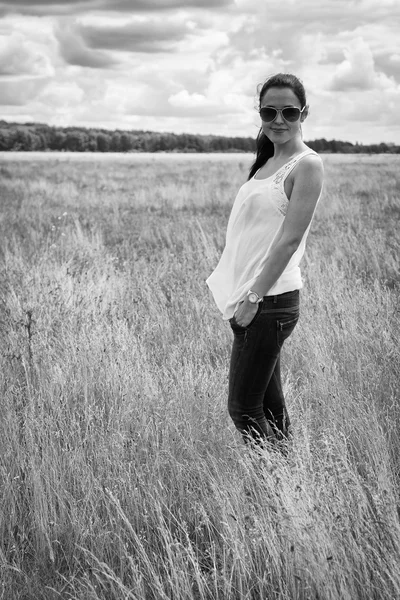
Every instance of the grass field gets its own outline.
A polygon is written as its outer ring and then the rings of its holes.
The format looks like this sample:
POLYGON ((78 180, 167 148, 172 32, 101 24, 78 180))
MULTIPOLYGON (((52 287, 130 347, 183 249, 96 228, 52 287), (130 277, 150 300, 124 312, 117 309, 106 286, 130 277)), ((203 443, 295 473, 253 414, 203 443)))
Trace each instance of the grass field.
POLYGON ((400 156, 324 156, 326 183, 304 257, 300 323, 283 349, 284 385, 295 436, 292 450, 287 459, 272 451, 252 452, 243 446, 226 412, 227 374, 232 334, 215 307, 205 283, 222 250, 229 211, 238 187, 245 180, 251 156, 2 154, 0 158, 0 384, 1 388, 0 455, 0 600, 54 600, 398 600, 400 596, 400 451, 399 354, 400 156))

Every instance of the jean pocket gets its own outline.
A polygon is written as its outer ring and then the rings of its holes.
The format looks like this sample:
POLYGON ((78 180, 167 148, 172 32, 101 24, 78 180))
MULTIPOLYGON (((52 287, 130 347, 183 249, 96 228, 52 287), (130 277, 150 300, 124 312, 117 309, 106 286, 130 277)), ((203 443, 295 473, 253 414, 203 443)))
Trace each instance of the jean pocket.
POLYGON ((232 329, 234 333, 243 334, 246 332, 247 328, 248 327, 243 327, 237 324, 235 317, 233 316, 229 321, 231 328, 232 329))
POLYGON ((262 302, 258 303, 258 308, 256 313, 251 321, 247 326, 243 327, 239 325, 236 321, 235 316, 233 316, 230 320, 229 318, 229 322, 233 331, 239 333, 245 333, 256 321, 261 313, 262 309, 262 302))
POLYGON ((279 347, 283 347, 282 346, 284 342, 290 335, 293 331, 297 323, 299 318, 299 314, 295 315, 291 314, 286 317, 277 320, 277 343, 279 347))

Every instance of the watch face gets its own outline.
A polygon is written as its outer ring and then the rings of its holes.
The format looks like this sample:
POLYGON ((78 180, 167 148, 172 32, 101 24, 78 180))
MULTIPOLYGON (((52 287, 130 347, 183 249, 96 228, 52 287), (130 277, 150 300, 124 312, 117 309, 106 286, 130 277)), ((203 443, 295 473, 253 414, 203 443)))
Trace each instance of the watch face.
POLYGON ((255 293, 251 293, 251 295, 250 293, 248 297, 250 302, 251 303, 257 303, 257 301, 258 299, 256 294, 255 293))

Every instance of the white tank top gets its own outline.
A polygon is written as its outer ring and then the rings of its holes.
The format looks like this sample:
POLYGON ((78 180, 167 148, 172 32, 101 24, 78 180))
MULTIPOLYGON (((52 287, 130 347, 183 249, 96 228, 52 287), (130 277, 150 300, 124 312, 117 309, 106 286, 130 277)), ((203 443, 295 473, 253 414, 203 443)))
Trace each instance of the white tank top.
MULTIPOLYGON (((234 202, 228 223, 226 235, 226 244, 218 265, 206 281, 213 295, 215 301, 225 320, 230 319, 233 315, 239 302, 244 299, 248 291, 254 284, 264 265, 271 246, 284 220, 289 202, 284 189, 284 182, 291 171, 302 158, 310 154, 318 155, 312 149, 307 149, 290 160, 270 177, 258 180, 253 177, 242 185, 234 202)), ((307 236, 311 226, 310 222, 297 249, 281 275, 266 295, 275 295, 299 289, 303 287, 299 263, 304 253, 307 236)))

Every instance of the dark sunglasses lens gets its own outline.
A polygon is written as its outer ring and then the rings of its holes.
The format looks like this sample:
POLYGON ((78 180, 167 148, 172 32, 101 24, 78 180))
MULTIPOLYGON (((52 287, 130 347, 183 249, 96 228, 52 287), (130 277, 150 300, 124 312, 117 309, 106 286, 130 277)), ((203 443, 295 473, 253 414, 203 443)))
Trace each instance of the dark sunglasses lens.
POLYGON ((282 110, 282 114, 285 120, 289 121, 290 122, 294 122, 298 120, 300 116, 301 112, 299 108, 293 107, 287 107, 282 110))
POLYGON ((269 122, 273 121, 276 117, 277 115, 277 111, 273 108, 265 107, 267 108, 262 108, 260 109, 260 113, 261 119, 265 122, 269 122))

